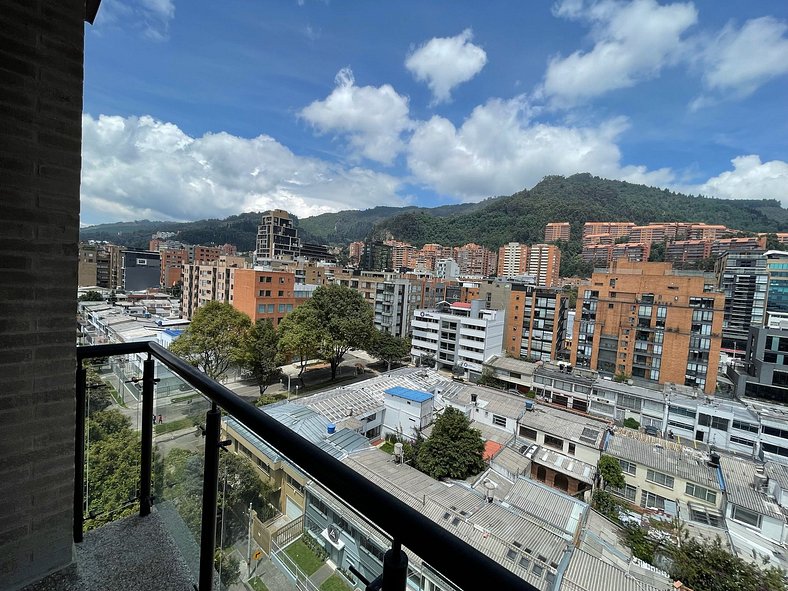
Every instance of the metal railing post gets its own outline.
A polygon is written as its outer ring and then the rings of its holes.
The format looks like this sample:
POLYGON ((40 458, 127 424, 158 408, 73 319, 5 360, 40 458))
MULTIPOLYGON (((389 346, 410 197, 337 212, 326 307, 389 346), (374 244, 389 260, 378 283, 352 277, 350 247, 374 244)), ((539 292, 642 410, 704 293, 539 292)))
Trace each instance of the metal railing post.
POLYGON ((75 466, 73 520, 73 538, 75 543, 83 542, 84 514, 85 456, 85 421, 86 399, 86 381, 87 371, 80 361, 76 371, 76 414, 75 437, 75 466))
POLYGON ((140 516, 146 516, 150 514, 151 504, 152 452, 153 442, 153 419, 154 377, 154 361, 149 352, 148 357, 144 362, 143 367, 142 408, 141 443, 140 479, 140 516))
POLYGON ((204 469, 202 514, 200 550, 199 573, 199 591, 211 591, 213 587, 214 573, 214 558, 215 552, 219 470, 220 436, 220 420, 221 414, 214 402, 211 409, 206 416, 204 469))
POLYGON ((382 587, 383 591, 405 591, 406 587, 407 579, 408 559, 406 553, 402 551, 401 542, 395 538, 392 542, 392 547, 385 553, 383 562, 382 587))

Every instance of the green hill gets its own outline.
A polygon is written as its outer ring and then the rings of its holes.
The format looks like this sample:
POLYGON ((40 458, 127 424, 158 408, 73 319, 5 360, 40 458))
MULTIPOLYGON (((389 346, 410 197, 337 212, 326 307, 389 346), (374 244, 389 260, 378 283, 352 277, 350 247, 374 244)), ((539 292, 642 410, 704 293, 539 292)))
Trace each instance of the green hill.
MULTIPOLYGON (((510 196, 491 198, 479 203, 450 205, 433 208, 383 206, 361 211, 353 210, 324 214, 298 220, 299 233, 304 241, 341 245, 370 236, 383 237, 387 235, 419 245, 430 242, 453 245, 475 242, 494 249, 509 241, 538 242, 543 240, 545 225, 551 221, 570 221, 572 230, 572 242, 577 243, 581 236, 583 223, 590 221, 632 221, 638 224, 662 221, 692 221, 721 224, 744 231, 765 232, 788 231, 788 211, 775 200, 728 200, 685 195, 642 185, 604 179, 586 174, 547 177, 533 188, 510 196)), ((133 247, 145 247, 155 231, 177 231, 179 240, 190 243, 215 244, 234 243, 243 251, 253 250, 261 213, 249 212, 219 220, 211 219, 187 223, 140 221, 93 226, 81 229, 81 239, 106 240, 133 247)))

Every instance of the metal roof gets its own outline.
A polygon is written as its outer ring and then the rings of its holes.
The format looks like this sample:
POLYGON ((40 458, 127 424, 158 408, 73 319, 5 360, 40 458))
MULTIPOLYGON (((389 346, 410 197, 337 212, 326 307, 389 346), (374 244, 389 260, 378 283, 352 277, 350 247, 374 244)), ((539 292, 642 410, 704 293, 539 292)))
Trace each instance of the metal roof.
POLYGON ((385 393, 393 396, 420 403, 424 402, 433 398, 433 395, 429 393, 400 386, 396 386, 385 390, 385 393))
POLYGON ((574 552, 563 577, 560 588, 561 591, 665 591, 673 588, 668 582, 663 586, 656 587, 634 579, 627 572, 601 560, 594 556, 578 548, 574 552))
POLYGON ((532 456, 533 463, 546 466, 555 471, 565 474, 588 484, 593 484, 595 474, 597 470, 595 466, 581 461, 575 458, 547 448, 539 446, 532 456))
POLYGON ((600 449, 607 426, 607 422, 583 415, 573 413, 542 404, 536 404, 533 411, 525 412, 519 423, 546 433, 596 449, 600 449))
POLYGON ((708 465, 708 456, 701 452, 677 443, 657 438, 629 429, 617 429, 614 435, 608 439, 608 443, 605 453, 617 458, 624 459, 669 475, 675 475, 692 482, 700 484, 713 490, 721 490, 716 469, 708 465))
POLYGON ((571 538, 576 531, 588 506, 587 504, 563 494, 536 481, 525 479, 518 479, 514 484, 511 491, 504 499, 506 503, 540 519, 551 527, 558 527, 571 538))
POLYGON ((785 516, 782 510, 775 500, 766 493, 755 489, 754 484, 756 472, 756 467, 755 463, 740 460, 732 457, 724 456, 720 461, 725 484, 728 502, 746 509, 781 520, 785 520, 785 516))

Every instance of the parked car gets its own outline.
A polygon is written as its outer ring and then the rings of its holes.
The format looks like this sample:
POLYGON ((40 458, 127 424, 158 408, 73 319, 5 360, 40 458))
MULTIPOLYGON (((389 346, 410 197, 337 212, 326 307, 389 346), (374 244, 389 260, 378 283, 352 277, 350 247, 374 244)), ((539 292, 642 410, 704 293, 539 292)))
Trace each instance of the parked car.
POLYGON ((660 436, 661 432, 656 426, 652 425, 644 426, 644 430, 646 434, 654 436, 660 436))

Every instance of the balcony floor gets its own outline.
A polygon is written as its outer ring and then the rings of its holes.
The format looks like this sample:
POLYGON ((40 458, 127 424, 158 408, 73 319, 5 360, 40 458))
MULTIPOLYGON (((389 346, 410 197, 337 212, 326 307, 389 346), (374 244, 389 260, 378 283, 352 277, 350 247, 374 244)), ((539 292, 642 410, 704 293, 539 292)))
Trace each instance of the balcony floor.
POLYGON ((195 582, 174 541, 164 526, 161 516, 155 510, 147 517, 132 516, 109 524, 86 534, 82 543, 76 545, 76 559, 75 564, 36 583, 25 587, 23 591, 141 591, 150 590, 173 591, 193 591, 195 582))

